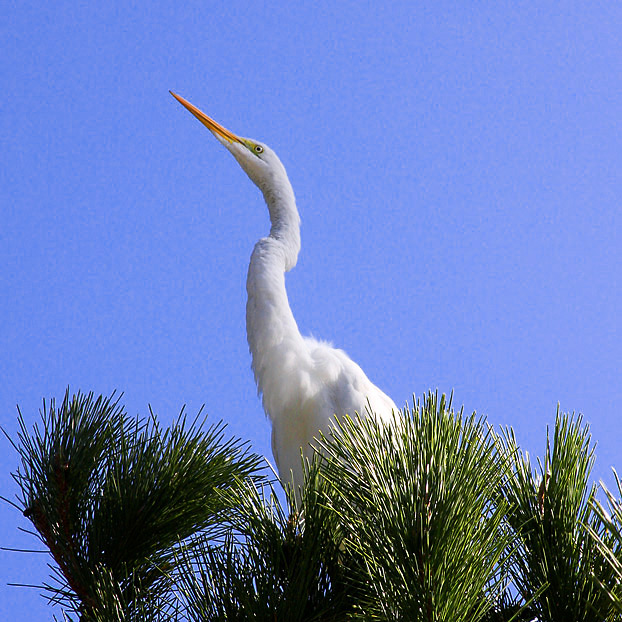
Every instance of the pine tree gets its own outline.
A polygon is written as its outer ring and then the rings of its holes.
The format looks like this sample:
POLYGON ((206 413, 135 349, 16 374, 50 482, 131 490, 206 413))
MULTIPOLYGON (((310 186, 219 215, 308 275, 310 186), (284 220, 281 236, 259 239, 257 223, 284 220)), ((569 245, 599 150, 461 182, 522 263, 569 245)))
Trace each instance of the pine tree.
POLYGON ((29 431, 20 412, 18 437, 13 442, 21 462, 14 476, 20 491, 13 505, 26 515, 51 556, 53 575, 41 588, 68 621, 242 621, 291 622, 373 620, 420 622, 622 621, 622 486, 616 476, 618 495, 605 489, 605 506, 597 500, 597 487, 588 481, 595 456, 588 428, 579 417, 557 413, 553 436, 535 470, 510 429, 497 435, 483 418, 454 411, 443 395, 429 394, 396 416, 392 425, 381 425, 373 419, 344 418, 329 435, 317 438, 318 459, 305 465, 306 483, 300 490, 285 489, 241 440, 226 438, 222 423, 208 425, 200 414, 189 423, 183 412, 169 429, 162 429, 153 413, 145 420, 127 417, 118 399, 67 393, 60 405, 44 403, 40 422, 29 431))

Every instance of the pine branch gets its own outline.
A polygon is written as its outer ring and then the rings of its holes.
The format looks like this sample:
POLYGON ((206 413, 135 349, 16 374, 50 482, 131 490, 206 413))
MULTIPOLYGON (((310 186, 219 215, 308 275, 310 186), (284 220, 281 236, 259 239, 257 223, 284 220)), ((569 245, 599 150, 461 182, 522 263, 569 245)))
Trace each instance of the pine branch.
POLYGON ((512 540, 503 525, 507 505, 498 496, 498 490, 508 469, 507 461, 499 453, 495 436, 482 420, 454 413, 446 403, 444 396, 430 394, 421 402, 417 402, 391 425, 381 424, 370 417, 365 420, 344 419, 330 437, 321 438, 320 444, 328 459, 324 472, 331 486, 329 501, 345 532, 345 546, 362 560, 361 590, 367 595, 360 608, 361 615, 375 619, 450 622, 482 620, 500 598, 502 582, 498 563, 512 540))
POLYGON ((512 509, 508 516, 509 522, 518 539, 518 546, 511 555, 509 569, 512 579, 524 601, 532 601, 531 607, 541 622, 552 622, 608 620, 611 613, 611 604, 599 587, 598 582, 611 586, 614 576, 589 531, 602 534, 602 522, 593 509, 596 487, 588 483, 594 460, 594 450, 588 428, 579 417, 557 412, 552 447, 547 434, 545 457, 539 463, 537 471, 533 470, 528 454, 522 454, 512 431, 508 430, 505 435, 505 448, 513 463, 513 474, 506 482, 504 494, 512 509))
POLYGON ((72 397, 67 392, 59 409, 52 399, 49 406, 44 403, 40 421, 29 433, 20 412, 18 440, 14 443, 22 463, 14 477, 21 490, 19 504, 54 560, 54 583, 43 586, 52 602, 59 603, 85 620, 142 620, 171 619, 167 616, 173 609, 171 571, 176 549, 181 541, 199 530, 218 529, 218 516, 234 497, 222 494, 259 469, 260 459, 248 452, 244 444, 234 439, 225 440, 223 424, 212 425, 205 432, 201 428, 204 418, 188 422, 183 412, 169 429, 161 430, 153 415, 147 421, 127 418, 117 399, 78 394, 72 397))
POLYGON ((198 539, 186 548, 179 571, 180 590, 185 596, 186 614, 191 621, 260 620, 286 620, 290 622, 342 622, 353 609, 353 595, 349 581, 335 516, 322 504, 323 492, 316 464, 309 473, 297 507, 292 490, 287 493, 287 508, 283 507, 272 485, 266 481, 262 487, 247 481, 239 503, 228 518, 229 530, 223 538, 216 542, 207 538, 198 539))
POLYGON ((597 545, 600 552, 609 566, 611 574, 607 577, 611 579, 607 582, 597 575, 596 581, 616 612, 622 616, 622 482, 618 476, 617 472, 613 469, 618 493, 618 497, 601 482, 607 501, 607 508, 597 500, 592 501, 593 510, 601 521, 601 529, 597 530, 594 524, 586 525, 587 529, 597 545))

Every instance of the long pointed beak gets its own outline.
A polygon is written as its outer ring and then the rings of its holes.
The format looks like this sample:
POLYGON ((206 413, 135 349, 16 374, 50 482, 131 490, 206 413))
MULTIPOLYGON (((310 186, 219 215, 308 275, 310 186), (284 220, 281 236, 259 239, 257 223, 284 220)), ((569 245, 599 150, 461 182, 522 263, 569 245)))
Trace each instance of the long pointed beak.
POLYGON ((237 136, 206 115, 200 110, 185 99, 171 91, 169 91, 172 96, 188 110, 213 133, 222 138, 230 143, 235 142, 243 144, 241 139, 237 136))

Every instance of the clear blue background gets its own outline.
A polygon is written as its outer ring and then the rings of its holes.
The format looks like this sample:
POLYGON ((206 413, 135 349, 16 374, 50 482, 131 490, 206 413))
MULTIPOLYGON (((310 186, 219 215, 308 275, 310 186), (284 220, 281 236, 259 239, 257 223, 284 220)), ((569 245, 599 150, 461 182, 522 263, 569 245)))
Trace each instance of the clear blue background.
MULTIPOLYGON (((269 456, 269 428, 256 395, 245 336, 245 283, 247 264, 254 242, 268 231, 267 213, 259 192, 215 139, 167 93, 171 88, 237 133, 267 142, 278 152, 290 173, 302 218, 302 251, 297 268, 286 278, 291 304, 302 331, 342 346, 399 405, 431 388, 455 393, 454 403, 487 415, 493 425, 512 425, 526 450, 540 455, 559 400, 564 411, 582 411, 598 443, 595 477, 611 482, 610 467, 620 462, 621 345, 622 45, 622 9, 620 3, 408 2, 377 3, 320 1, 309 3, 243 2, 138 3, 4 2, 0 11, 1 60, 0 173, 0 419, 8 434, 15 435, 17 403, 29 425, 36 421, 42 397, 62 396, 66 387, 99 393, 122 391, 129 414, 146 414, 149 403, 166 424, 186 405, 192 414, 203 404, 213 421, 225 419, 231 433, 250 440, 256 450, 269 456)), ((46 556, 0 552, 0 619, 51 620, 53 611, 34 590, 6 586, 6 582, 37 583, 46 579, 46 556)), ((18 531, 29 523, 6 504, 0 504, 0 546, 36 547, 35 539, 18 531)), ((0 442, 0 494, 12 497, 17 490, 9 476, 18 459, 5 439, 0 442)))

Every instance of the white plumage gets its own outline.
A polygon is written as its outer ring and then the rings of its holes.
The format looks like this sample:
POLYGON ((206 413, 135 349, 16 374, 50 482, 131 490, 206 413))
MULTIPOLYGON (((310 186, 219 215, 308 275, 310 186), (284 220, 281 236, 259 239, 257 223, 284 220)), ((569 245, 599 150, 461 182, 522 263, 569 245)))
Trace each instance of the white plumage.
POLYGON ((326 343, 301 335, 289 305, 285 285, 285 273, 295 266, 300 248, 300 220, 293 191, 284 167, 274 152, 262 143, 234 135, 184 99, 172 93, 175 98, 199 119, 232 154, 249 177, 262 191, 269 210, 271 225, 270 234, 256 243, 250 262, 247 281, 248 300, 246 313, 247 335, 252 358, 252 367, 265 410, 272 424, 272 449, 281 481, 302 484, 301 448, 308 457, 309 445, 321 430, 327 434, 335 415, 366 415, 367 405, 382 420, 398 409, 393 401, 369 380, 361 368, 342 351, 326 343))

